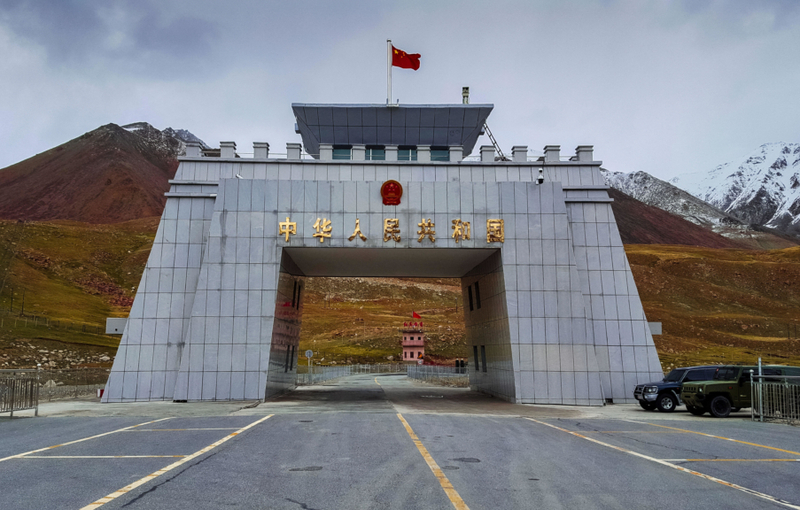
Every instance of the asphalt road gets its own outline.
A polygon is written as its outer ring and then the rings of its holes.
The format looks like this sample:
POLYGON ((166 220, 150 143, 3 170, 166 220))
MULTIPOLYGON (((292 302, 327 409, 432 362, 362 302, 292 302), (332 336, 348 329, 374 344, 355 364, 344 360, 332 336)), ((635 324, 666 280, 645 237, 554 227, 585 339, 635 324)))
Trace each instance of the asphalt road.
POLYGON ((722 420, 692 417, 687 413, 648 413, 635 406, 611 406, 602 409, 513 405, 460 389, 427 386, 399 376, 361 375, 298 390, 279 399, 244 409, 242 404, 201 405, 164 403, 141 405, 57 404, 41 407, 42 418, 0 418, 0 508, 5 509, 219 509, 293 509, 604 508, 704 509, 713 508, 800 508, 800 434, 794 426, 753 423, 741 417, 722 420))

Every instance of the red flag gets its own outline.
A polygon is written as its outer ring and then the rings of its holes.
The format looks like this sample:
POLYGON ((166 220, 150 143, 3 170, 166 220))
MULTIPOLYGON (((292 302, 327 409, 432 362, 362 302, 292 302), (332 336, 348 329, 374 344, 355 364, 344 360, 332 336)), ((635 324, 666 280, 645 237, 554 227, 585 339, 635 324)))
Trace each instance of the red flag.
POLYGON ((397 49, 392 44, 392 66, 408 69, 418 70, 420 66, 420 54, 409 54, 402 50, 397 49))
POLYGON ((415 312, 412 311, 412 317, 415 318, 421 319, 421 316, 415 312))

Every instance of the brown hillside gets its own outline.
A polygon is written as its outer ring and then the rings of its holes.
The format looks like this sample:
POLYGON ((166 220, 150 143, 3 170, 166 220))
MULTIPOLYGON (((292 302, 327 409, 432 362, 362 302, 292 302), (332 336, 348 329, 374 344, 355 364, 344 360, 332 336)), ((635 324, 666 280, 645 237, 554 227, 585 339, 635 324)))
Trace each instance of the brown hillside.
POLYGON ((108 124, 61 145, 16 164, 0 170, 0 218, 34 221, 49 220, 70 220, 91 223, 116 223, 140 218, 161 215, 165 202, 164 192, 168 190, 168 180, 174 176, 178 164, 173 151, 167 145, 161 146, 114 124, 108 124))
POLYGON ((613 200, 612 209, 619 228, 621 237, 624 244, 655 244, 699 246, 709 248, 746 248, 744 244, 726 238, 701 226, 696 225, 677 216, 655 207, 645 204, 614 188, 609 188, 608 193, 613 200))

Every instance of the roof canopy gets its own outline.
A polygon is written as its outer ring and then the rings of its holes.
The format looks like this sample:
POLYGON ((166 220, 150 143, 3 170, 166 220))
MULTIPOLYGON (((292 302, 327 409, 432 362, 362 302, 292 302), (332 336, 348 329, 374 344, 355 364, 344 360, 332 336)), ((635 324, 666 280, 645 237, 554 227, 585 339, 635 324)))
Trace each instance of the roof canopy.
POLYGON ((292 107, 306 151, 314 157, 318 157, 320 144, 345 145, 446 146, 462 146, 465 156, 471 153, 486 120, 493 108, 492 104, 409 105, 389 106, 381 104, 305 104, 293 103, 292 107))

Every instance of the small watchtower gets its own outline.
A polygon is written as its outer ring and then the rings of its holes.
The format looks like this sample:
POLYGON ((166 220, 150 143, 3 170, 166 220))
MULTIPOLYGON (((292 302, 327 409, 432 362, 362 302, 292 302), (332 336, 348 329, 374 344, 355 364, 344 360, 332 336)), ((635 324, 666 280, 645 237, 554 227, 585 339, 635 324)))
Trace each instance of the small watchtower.
POLYGON ((426 338, 422 322, 405 322, 401 330, 402 334, 402 338, 401 342, 403 351, 402 358, 403 362, 411 362, 424 359, 425 344, 426 338))

